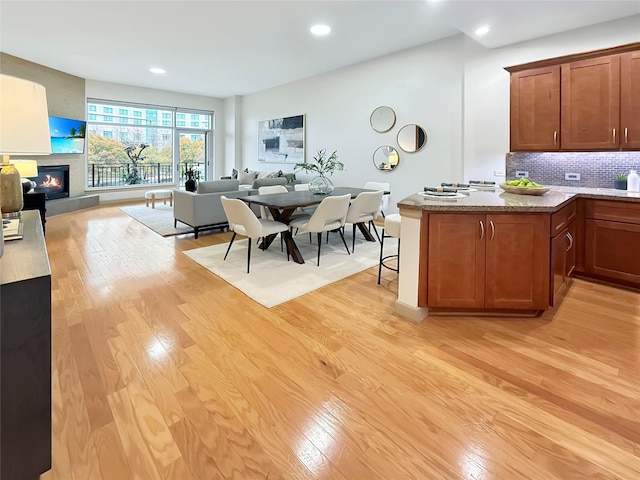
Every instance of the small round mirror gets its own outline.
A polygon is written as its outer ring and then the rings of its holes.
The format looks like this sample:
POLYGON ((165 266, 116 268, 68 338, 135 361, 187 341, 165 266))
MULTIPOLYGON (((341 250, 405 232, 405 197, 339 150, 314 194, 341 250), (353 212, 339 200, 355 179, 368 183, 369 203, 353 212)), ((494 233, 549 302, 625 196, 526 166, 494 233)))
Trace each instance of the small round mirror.
POLYGON ((375 109, 372 113, 370 119, 370 123, 372 127, 376 132, 383 133, 389 131, 395 124, 396 120, 396 116, 394 110, 387 106, 380 106, 375 109))
POLYGON ((401 128, 397 136, 397 141, 400 148, 406 152, 417 152, 427 144, 427 135, 424 129, 418 125, 414 124, 408 124, 401 128))
POLYGON ((373 158, 373 162, 377 169, 381 171, 389 172, 393 170, 398 166, 399 162, 399 154, 397 150, 391 146, 386 145, 378 148, 374 153, 373 158))

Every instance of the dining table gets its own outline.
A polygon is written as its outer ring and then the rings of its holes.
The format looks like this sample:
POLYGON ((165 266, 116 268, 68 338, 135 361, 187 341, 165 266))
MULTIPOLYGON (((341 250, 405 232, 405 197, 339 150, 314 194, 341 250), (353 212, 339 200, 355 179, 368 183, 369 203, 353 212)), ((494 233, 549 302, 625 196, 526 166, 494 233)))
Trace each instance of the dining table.
MULTIPOLYGON (((254 204, 268 208, 274 220, 284 223, 288 225, 297 209, 312 206, 321 203, 323 199, 329 196, 338 196, 350 194, 352 199, 356 197, 359 193, 375 191, 375 190, 351 187, 335 187, 331 193, 327 194, 315 194, 310 191, 294 191, 283 193, 243 196, 238 198, 249 204, 254 204)), ((296 244, 290 230, 281 234, 284 241, 288 249, 289 254, 295 263, 304 264, 304 259, 296 244)), ((273 234, 262 239, 259 248, 265 250, 271 245, 277 234, 273 234)), ((363 224, 357 224, 360 230, 367 241, 376 241, 370 232, 363 224)))

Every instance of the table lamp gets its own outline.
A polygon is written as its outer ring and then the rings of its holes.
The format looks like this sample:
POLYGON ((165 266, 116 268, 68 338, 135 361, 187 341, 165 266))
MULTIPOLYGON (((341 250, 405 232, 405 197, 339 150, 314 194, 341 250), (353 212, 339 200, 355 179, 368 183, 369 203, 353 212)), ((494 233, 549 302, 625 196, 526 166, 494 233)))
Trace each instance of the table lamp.
POLYGON ((51 144, 48 119, 48 113, 45 88, 41 85, 30 81, 6 75, 0 74, 0 153, 3 157, 3 161, 0 165, 0 205, 2 213, 7 213, 21 211, 23 204, 23 191, 20 179, 20 173, 14 164, 9 161, 10 155, 51 155, 51 144))

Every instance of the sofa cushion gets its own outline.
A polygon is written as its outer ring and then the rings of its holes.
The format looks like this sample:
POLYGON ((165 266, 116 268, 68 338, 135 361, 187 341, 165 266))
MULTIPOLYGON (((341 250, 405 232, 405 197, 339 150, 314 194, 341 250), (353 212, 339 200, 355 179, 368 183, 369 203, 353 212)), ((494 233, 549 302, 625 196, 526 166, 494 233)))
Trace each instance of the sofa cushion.
POLYGON ((235 191, 239 189, 240 182, 238 180, 228 179, 223 180, 203 181, 198 183, 197 189, 197 193, 201 194, 206 193, 213 193, 235 191))

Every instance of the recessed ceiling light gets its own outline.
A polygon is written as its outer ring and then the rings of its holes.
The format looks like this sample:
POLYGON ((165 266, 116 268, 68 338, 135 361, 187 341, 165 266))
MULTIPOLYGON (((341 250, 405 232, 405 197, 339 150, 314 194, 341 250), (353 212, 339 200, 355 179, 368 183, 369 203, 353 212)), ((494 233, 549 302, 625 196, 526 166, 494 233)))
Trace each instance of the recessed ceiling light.
POLYGON ((475 32, 476 35, 478 36, 482 36, 486 34, 490 31, 490 27, 485 25, 478 28, 475 32))
POLYGON ((311 33, 315 35, 326 35, 330 33, 331 29, 329 26, 325 25, 315 25, 310 28, 311 33))
POLYGON ((162 74, 167 73, 165 72, 167 71, 162 68, 156 67, 152 67, 148 69, 151 73, 158 74, 162 74))

